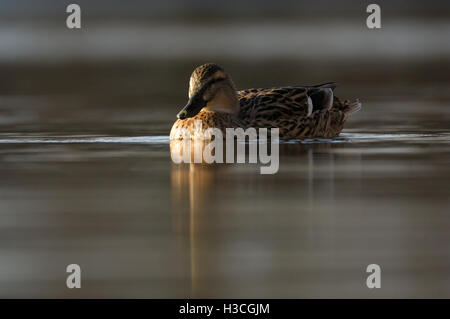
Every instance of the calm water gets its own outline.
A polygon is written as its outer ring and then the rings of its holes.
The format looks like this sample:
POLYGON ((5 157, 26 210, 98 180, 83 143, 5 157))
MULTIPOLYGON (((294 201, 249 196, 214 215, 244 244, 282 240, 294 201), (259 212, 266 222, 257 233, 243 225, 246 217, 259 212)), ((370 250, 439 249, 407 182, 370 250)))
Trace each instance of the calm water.
POLYGON ((342 84, 335 93, 345 98, 361 98, 364 109, 350 118, 343 134, 337 140, 297 141, 280 144, 280 169, 276 175, 259 175, 259 164, 238 165, 174 164, 171 160, 168 133, 177 111, 186 100, 187 78, 196 61, 119 64, 45 66, 1 66, 6 78, 0 87, 0 297, 6 297, 415 297, 450 297, 450 124, 450 108, 448 66, 439 62, 380 65, 365 68, 362 61, 343 64, 260 62, 247 63, 234 61, 226 63, 239 88, 335 80, 342 84), (373 291, 365 288, 366 265, 377 262, 382 268, 382 289, 373 291), (78 263, 82 269, 82 289, 70 290, 65 287, 66 265, 78 263))

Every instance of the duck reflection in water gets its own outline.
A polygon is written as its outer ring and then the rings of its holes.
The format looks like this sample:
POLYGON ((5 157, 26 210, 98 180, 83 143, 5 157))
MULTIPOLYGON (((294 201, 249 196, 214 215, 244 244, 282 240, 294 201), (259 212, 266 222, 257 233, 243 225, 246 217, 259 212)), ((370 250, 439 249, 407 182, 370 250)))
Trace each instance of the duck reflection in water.
MULTIPOLYGON (((259 129, 259 139, 258 134, 254 128, 244 130, 240 128, 236 129, 227 129, 226 138, 224 140, 220 130, 214 131, 214 138, 190 138, 171 140, 171 158, 174 163, 219 163, 245 163, 247 158, 249 163, 258 163, 258 157, 261 164, 269 164, 266 166, 261 166, 260 171, 261 174, 274 174, 278 172, 279 166, 279 142, 277 129, 271 129, 270 138, 270 143, 268 143, 266 128, 259 129), (270 156, 269 153, 269 144, 270 146, 270 156)), ((199 123, 199 130, 201 130, 201 121, 195 121, 199 123)))
MULTIPOLYGON (((198 144, 191 143, 189 149, 185 149, 180 140, 173 140, 170 145, 173 161, 171 170, 173 229, 179 239, 176 243, 180 256, 184 256, 179 266, 189 288, 189 297, 214 297, 213 286, 221 287, 221 292, 234 285, 233 278, 237 274, 231 267, 236 261, 231 259, 243 253, 250 244, 257 249, 265 250, 273 244, 274 236, 279 236, 277 229, 286 222, 291 226, 298 227, 298 235, 304 242, 298 241, 299 246, 320 241, 318 227, 325 222, 330 225, 330 241, 333 234, 334 218, 323 221, 323 214, 316 213, 324 208, 332 209, 332 203, 338 200, 335 189, 337 161, 341 162, 335 151, 342 149, 343 144, 335 145, 326 143, 316 144, 280 144, 280 157, 284 164, 283 170, 274 175, 260 175, 254 164, 229 164, 200 162, 194 163, 195 147, 199 153, 212 141, 205 140, 198 144), (275 197, 286 203, 272 210, 266 199, 275 197), (187 151, 192 162, 184 164, 183 159, 187 151), (295 196, 286 196, 286 189, 294 189, 295 196), (260 238, 250 242, 250 238, 260 238), (260 232, 265 229, 269 232, 260 232)), ((271 276, 270 269, 277 269, 278 263, 287 262, 277 257, 284 249, 279 248, 267 251, 272 257, 263 259, 270 264, 260 263, 250 256, 238 262, 243 264, 239 274, 244 275, 247 268, 254 270, 247 276, 271 276), (251 259, 252 265, 246 265, 251 259)), ((352 155, 342 157, 343 161, 354 163, 352 155)), ((226 152, 225 144, 222 151, 226 152)))

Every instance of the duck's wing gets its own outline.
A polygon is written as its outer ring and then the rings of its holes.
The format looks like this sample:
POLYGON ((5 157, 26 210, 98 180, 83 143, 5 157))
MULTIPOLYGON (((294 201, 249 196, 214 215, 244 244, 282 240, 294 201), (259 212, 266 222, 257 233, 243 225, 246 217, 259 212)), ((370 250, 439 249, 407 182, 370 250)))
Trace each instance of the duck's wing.
POLYGON ((319 110, 330 109, 332 108, 334 100, 334 94, 333 92, 336 87, 336 83, 330 82, 331 83, 326 83, 314 86, 308 86, 308 95, 311 99, 313 106, 313 111, 319 110))
POLYGON ((241 118, 263 118, 270 121, 272 119, 300 117, 309 116, 316 110, 332 108, 333 102, 333 89, 337 86, 334 82, 315 86, 296 86, 254 89, 243 90, 237 92, 240 104, 241 112, 241 118))
POLYGON ((274 88, 261 88, 238 91, 238 95, 242 117, 251 118, 264 117, 267 119, 274 117, 287 117, 307 115, 311 113, 311 106, 308 102, 307 89, 306 87, 278 87, 274 88))

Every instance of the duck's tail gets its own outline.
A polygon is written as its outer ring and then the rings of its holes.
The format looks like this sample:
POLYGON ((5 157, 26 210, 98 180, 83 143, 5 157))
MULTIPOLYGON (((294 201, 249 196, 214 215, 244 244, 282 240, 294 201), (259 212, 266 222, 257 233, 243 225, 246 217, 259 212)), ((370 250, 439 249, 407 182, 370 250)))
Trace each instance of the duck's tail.
POLYGON ((355 113, 361 109, 362 105, 359 99, 354 100, 356 101, 345 100, 342 102, 336 97, 335 96, 333 108, 336 108, 344 113, 346 118, 351 114, 355 113))

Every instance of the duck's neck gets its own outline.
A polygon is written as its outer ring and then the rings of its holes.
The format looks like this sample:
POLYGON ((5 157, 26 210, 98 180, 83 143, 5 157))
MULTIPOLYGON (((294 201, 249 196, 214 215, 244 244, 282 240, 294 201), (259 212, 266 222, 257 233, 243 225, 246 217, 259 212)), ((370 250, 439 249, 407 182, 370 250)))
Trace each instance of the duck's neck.
POLYGON ((212 100, 208 102, 204 110, 209 111, 215 112, 228 113, 235 116, 239 113, 239 102, 237 96, 236 91, 230 88, 231 89, 223 90, 219 91, 212 100))

